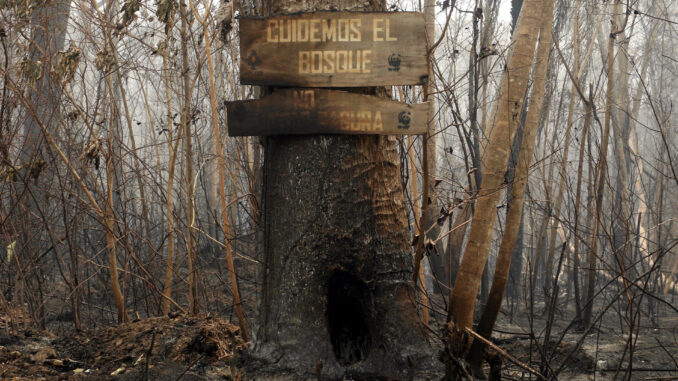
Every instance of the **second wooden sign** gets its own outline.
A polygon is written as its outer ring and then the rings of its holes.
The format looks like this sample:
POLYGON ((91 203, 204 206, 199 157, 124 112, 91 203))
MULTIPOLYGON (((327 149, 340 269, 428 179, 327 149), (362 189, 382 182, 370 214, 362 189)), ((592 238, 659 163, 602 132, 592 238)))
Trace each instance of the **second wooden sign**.
POLYGON ((412 135, 425 133, 427 127, 428 103, 412 105, 371 96, 339 91, 316 89, 278 89, 273 94, 258 100, 227 102, 228 132, 230 136, 250 136, 304 134, 347 134, 412 135))

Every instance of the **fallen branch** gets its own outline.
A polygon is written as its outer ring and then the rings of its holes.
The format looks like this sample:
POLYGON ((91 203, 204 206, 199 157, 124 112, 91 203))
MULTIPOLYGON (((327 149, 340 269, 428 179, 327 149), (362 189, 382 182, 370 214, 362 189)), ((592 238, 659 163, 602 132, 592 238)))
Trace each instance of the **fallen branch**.
POLYGON ((498 354, 507 359, 516 365, 525 370, 537 376, 541 379, 547 379, 537 371, 526 364, 518 360, 499 347, 493 343, 472 330, 468 328, 464 328, 464 332, 472 336, 476 339, 482 341, 486 345, 497 352, 498 354))
POLYGON ((157 330, 155 327, 152 330, 152 335, 150 345, 146 355, 146 359, 144 373, 144 377, 145 381, 149 381, 148 375, 149 369, 150 359, 152 355, 152 352, 154 345, 155 338, 157 330))
POLYGON ((177 381, 178 381, 195 365, 198 361, 202 360, 205 356, 205 354, 202 354, 202 355, 190 363, 187 368, 184 369, 181 374, 180 373, 176 380, 177 381))

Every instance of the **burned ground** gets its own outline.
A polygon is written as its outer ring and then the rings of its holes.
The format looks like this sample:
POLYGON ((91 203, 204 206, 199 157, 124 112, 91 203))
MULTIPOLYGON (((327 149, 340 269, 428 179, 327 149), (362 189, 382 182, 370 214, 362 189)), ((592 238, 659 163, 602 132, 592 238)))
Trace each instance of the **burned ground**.
POLYGON ((190 380, 207 379, 231 379, 230 361, 233 355, 245 349, 245 345, 238 333, 238 327, 223 319, 204 316, 194 317, 178 316, 174 318, 164 317, 155 317, 92 332, 84 332, 59 337, 48 331, 28 329, 12 333, 4 332, 0 335, 0 379, 23 380, 77 380, 82 379, 151 380, 174 379, 190 380))

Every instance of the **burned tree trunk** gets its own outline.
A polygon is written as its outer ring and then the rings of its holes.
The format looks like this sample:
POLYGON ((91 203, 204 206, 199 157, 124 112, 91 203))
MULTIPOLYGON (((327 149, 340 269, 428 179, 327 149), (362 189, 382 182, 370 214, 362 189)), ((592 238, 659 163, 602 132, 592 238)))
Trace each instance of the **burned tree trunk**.
POLYGON ((347 137, 313 136, 269 138, 266 142, 264 204, 265 238, 265 270, 259 327, 254 344, 253 356, 274 363, 278 369, 288 368, 297 374, 311 375, 317 364, 323 364, 322 374, 329 379, 378 375, 402 378, 430 360, 423 330, 418 321, 411 278, 412 264, 395 141, 386 137, 347 137))
MULTIPOLYGON (((250 353, 241 363, 245 378, 261 380, 342 379, 420 379, 425 372, 434 372, 435 364, 417 315, 412 277, 412 259, 396 141, 390 136, 276 136, 265 139, 263 203, 264 241, 264 272, 258 324, 250 353)), ((327 1, 299 2, 288 0, 264 0, 264 14, 271 15, 304 11, 337 9, 360 10, 384 10, 382 1, 327 1)), ((374 89, 368 92, 384 94, 384 90, 374 89)))

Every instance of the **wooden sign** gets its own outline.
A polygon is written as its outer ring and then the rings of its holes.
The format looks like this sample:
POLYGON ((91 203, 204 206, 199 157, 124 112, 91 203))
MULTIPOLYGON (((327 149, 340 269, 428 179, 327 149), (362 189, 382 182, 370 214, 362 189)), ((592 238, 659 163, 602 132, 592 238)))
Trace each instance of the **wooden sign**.
POLYGON ((424 84, 427 77, 427 48, 423 14, 411 12, 317 12, 262 18, 240 18, 240 75, 242 84, 255 85, 313 87, 356 87, 424 84))
POLYGON ((229 136, 250 136, 304 134, 376 134, 383 135, 406 134, 411 135, 424 133, 427 127, 428 103, 412 105, 371 96, 339 91, 316 89, 278 89, 272 94, 262 99, 227 103, 228 130, 229 136))

